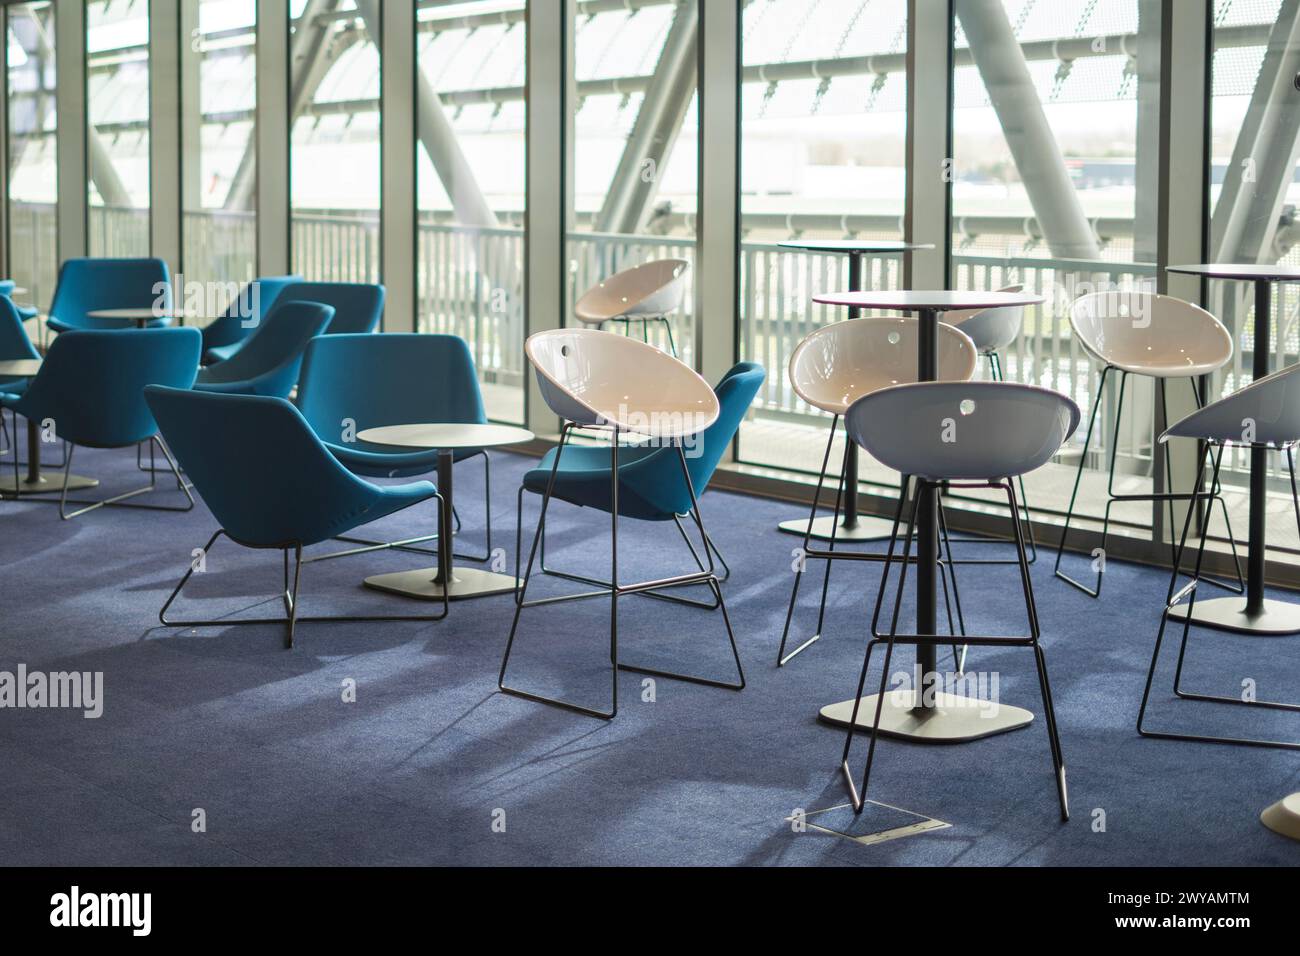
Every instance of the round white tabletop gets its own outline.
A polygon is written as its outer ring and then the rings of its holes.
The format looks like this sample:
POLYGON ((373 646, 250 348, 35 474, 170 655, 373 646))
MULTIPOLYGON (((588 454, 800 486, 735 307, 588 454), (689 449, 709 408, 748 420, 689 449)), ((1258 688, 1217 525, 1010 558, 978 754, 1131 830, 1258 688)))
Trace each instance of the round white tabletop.
POLYGON ((1044 296, 1028 293, 1013 293, 986 291, 953 291, 933 290, 883 291, 848 291, 821 293, 813 296, 813 300, 820 303, 871 309, 890 309, 904 311, 947 311, 1033 305, 1045 302, 1044 296))
POLYGON ((912 243, 894 240, 852 239, 809 239, 780 240, 776 245, 785 248, 813 251, 849 253, 892 253, 934 249, 934 243, 912 243))
POLYGON ((182 325, 187 318, 196 318, 192 314, 179 310, 161 310, 150 307, 140 308, 114 308, 90 310, 86 313, 88 318, 112 321, 131 321, 142 327, 150 321, 161 319, 169 319, 178 320, 182 325))
POLYGON ((374 575, 365 579, 363 584, 373 589, 424 600, 457 600, 513 592, 519 583, 514 575, 500 573, 504 566, 497 567, 497 554, 489 555, 494 569, 484 570, 455 565, 453 561, 453 473, 454 451, 460 449, 482 449, 522 443, 534 439, 533 433, 523 428, 494 424, 420 423, 363 429, 357 435, 362 441, 398 448, 437 449, 437 489, 444 502, 439 510, 438 567, 374 575))
POLYGON ((1168 272, 1200 276, 1208 278, 1277 282, 1300 281, 1300 267, 1283 264, 1242 264, 1198 264, 1178 265, 1166 267, 1168 272))
POLYGON ((0 361, 0 376, 11 377, 27 377, 36 375, 41 368, 42 360, 38 359, 28 359, 6 360, 0 361))
POLYGON ((534 439, 534 434, 526 429, 513 426, 494 424, 420 423, 369 428, 358 432, 357 437, 365 442, 403 448, 436 449, 448 450, 493 447, 524 443, 534 439))

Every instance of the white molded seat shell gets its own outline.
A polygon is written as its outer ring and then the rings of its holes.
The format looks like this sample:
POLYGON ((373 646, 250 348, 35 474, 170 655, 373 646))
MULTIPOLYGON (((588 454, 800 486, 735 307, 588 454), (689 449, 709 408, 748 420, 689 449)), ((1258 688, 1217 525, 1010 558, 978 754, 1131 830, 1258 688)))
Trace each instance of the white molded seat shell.
MULTIPOLYGON (((1024 306, 1005 306, 993 308, 965 310, 950 312, 945 315, 944 321, 957 327, 971 338, 979 352, 986 353, 998 351, 1007 347, 1019 336, 1024 320, 1024 306)), ((995 290, 1001 293, 1021 293, 1024 288, 1023 284, 1014 284, 995 290)))
POLYGON ((537 371, 540 390, 549 407, 563 419, 583 425, 615 426, 651 438, 675 438, 700 433, 717 419, 721 408, 713 388, 695 371, 676 358, 634 338, 594 329, 577 328, 543 331, 528 337, 524 347, 529 360, 537 371))
POLYGON ((1163 443, 1171 438, 1194 438, 1225 443, 1270 445, 1278 447, 1300 441, 1300 365, 1293 365, 1265 377, 1187 416, 1167 429, 1160 439, 1163 443))
POLYGON ((901 473, 931 479, 991 481, 1018 476, 1044 465, 1079 426, 1080 409, 1070 398, 1052 390, 1034 386, 1000 382, 923 382, 884 389, 855 401, 845 417, 849 436, 882 464, 901 473))
MULTIPOLYGON (((833 414, 843 415, 856 399, 880 389, 918 380, 919 319, 910 317, 890 316, 847 320, 818 329, 803 339, 796 348, 789 361, 789 377, 795 392, 808 404, 833 414)), ((937 378, 942 381, 967 381, 974 375, 978 359, 977 348, 967 335, 950 325, 939 323, 937 330, 937 378)))
POLYGON ((691 263, 680 259, 665 259, 648 262, 609 276, 581 296, 574 307, 575 317, 583 323, 598 324, 616 318, 636 318, 665 316, 680 308, 691 263))
POLYGON ((1224 325, 1206 310, 1177 298, 1138 291, 1109 291, 1082 296, 1071 305, 1069 316, 1074 333, 1086 351, 1099 360, 1122 370, 1151 377, 1177 377, 1207 374, 1225 366, 1233 355, 1233 340, 1224 325))

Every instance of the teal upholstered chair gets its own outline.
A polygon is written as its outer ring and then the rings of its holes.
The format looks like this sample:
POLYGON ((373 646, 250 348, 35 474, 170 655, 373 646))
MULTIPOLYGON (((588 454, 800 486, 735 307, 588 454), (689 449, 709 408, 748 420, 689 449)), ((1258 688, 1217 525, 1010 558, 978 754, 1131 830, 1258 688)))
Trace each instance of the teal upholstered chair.
POLYGON ((288 398, 297 383, 304 353, 312 339, 323 332, 335 314, 333 307, 318 303, 294 301, 283 302, 272 308, 262 323, 231 358, 203 368, 199 373, 194 387, 199 390, 237 394, 270 396, 288 398))
POLYGON ((301 281, 301 276, 282 276, 260 277, 245 285, 224 313, 202 329, 203 343, 203 365, 211 364, 231 358, 257 328, 274 305, 281 291, 289 285, 301 281))
MULTIPOLYGON (((128 499, 156 490, 152 468, 149 485, 97 501, 69 500, 65 481, 59 483, 61 516, 66 519, 109 505, 164 510, 189 510, 194 502, 165 445, 158 440, 158 427, 144 400, 144 386, 155 384, 190 389, 198 367, 201 336, 194 328, 158 328, 126 333, 114 330, 70 331, 55 338, 39 372, 22 395, 3 399, 4 404, 30 420, 54 422, 58 437, 69 443, 64 475, 70 474, 76 449, 83 446, 104 449, 123 448, 147 442, 163 454, 188 502, 184 508, 128 503, 128 499), (68 504, 85 506, 69 513, 68 504)), ((15 455, 14 476, 17 485, 17 463, 15 455)))
MULTIPOLYGON (((95 310, 123 308, 153 308, 157 302, 164 312, 172 308, 170 276, 166 262, 157 258, 70 258, 62 264, 47 321, 48 328, 60 333, 76 329, 125 329, 134 327, 134 323, 126 320, 93 319, 86 314, 95 310)), ((152 328, 172 324, 169 316, 149 321, 152 328)))
POLYGON ((303 549, 432 498, 443 505, 434 485, 426 481, 380 487, 352 474, 332 456, 294 406, 283 399, 153 387, 144 390, 146 400, 175 455, 220 526, 203 548, 207 554, 222 534, 247 548, 279 550, 284 556, 283 618, 168 620, 167 613, 193 572, 192 565, 164 603, 159 616, 163 625, 179 627, 278 624, 287 626, 287 646, 293 647, 296 624, 301 621, 431 621, 447 616, 446 598, 438 615, 302 616, 297 609, 301 567, 313 559, 303 557, 303 549), (231 468, 233 460, 248 463, 244 469, 231 468), (295 556, 291 578, 289 552, 295 556))

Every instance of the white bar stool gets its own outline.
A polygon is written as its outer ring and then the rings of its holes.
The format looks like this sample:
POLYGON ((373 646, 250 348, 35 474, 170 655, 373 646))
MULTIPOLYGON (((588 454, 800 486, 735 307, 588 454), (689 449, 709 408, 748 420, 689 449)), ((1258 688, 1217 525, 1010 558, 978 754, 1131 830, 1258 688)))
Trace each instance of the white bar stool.
MULTIPOLYGON (((857 495, 857 488, 845 488, 844 476, 849 473, 848 458, 857 448, 846 439, 844 461, 841 469, 829 548, 821 549, 811 546, 812 533, 831 451, 840 420, 856 400, 883 388, 918 380, 917 358, 920 327, 916 318, 892 316, 848 320, 823 327, 804 338, 791 356, 788 373, 795 392, 808 404, 833 415, 814 499, 804 530, 801 557, 826 560, 816 633, 787 654, 786 647, 805 562, 798 562, 777 658, 778 668, 820 639, 824 620, 832 559, 882 562, 882 555, 835 551, 840 505, 845 495, 857 495)), ((969 381, 977 367, 977 349, 969 337, 951 325, 939 324, 937 340, 938 379, 948 381, 969 381)), ((900 488, 900 500, 906 496, 906 487, 900 488)), ((947 598, 947 577, 942 578, 947 598)))
MULTIPOLYGON (((1072 400, 1053 391, 1028 385, 986 382, 951 383, 927 382, 886 388, 857 400, 846 414, 846 431, 863 449, 904 476, 938 492, 951 487, 999 488, 1006 493, 1028 623, 1028 635, 968 635, 963 639, 972 646, 1027 646, 1034 650, 1062 821, 1069 819, 1065 769, 1044 654, 1039 642, 1040 628, 1013 479, 1046 463, 1077 427, 1081 412, 1072 400)), ((894 644, 931 645, 948 642, 948 638, 929 634, 898 634, 898 626, 921 495, 914 493, 906 527, 900 537, 905 500, 900 497, 872 621, 872 638, 867 647, 840 763, 857 814, 865 805, 894 644), (886 644, 880 687, 875 696, 871 738, 860 791, 854 787, 849 761, 858 712, 874 646, 886 644), (880 633, 879 620, 891 565, 896 559, 902 564, 887 634, 880 633), (900 540, 904 543, 901 558, 894 558, 900 540)), ((983 708, 971 707, 968 718, 974 726, 987 717, 983 708)), ((924 675, 919 689, 929 684, 924 675)))
MULTIPOLYGON (((1125 388, 1131 375, 1154 378, 1166 423, 1168 419, 1166 382, 1171 378, 1187 378, 1198 406, 1201 402, 1195 379, 1224 367, 1233 355, 1233 339, 1221 322, 1207 311, 1177 298, 1138 291, 1109 291, 1082 296, 1071 305, 1069 316, 1073 332, 1086 352, 1103 365, 1055 561, 1054 575, 1093 598, 1100 596, 1104 563, 1098 568, 1095 588, 1091 588, 1061 571, 1061 563, 1097 416, 1110 372, 1119 371, 1120 378, 1100 547, 1104 555, 1112 507, 1116 502, 1153 501, 1168 502, 1171 532, 1174 525, 1174 501, 1191 501, 1193 493, 1163 492, 1124 494, 1114 491, 1114 477, 1125 388)), ((1206 578, 1208 583, 1244 594, 1245 584, 1226 506, 1216 487, 1213 498, 1221 505, 1237 571, 1237 587, 1206 578)), ((1171 470, 1168 445, 1164 449, 1167 475, 1171 470)))
POLYGON ((633 321, 641 321, 643 341, 648 342, 648 323, 652 321, 662 322, 666 331, 671 355, 677 355, 669 316, 681 307, 691 263, 680 258, 651 261, 619 272, 605 279, 584 293, 574 305, 574 314, 578 321, 598 329, 608 322, 621 322, 627 334, 633 321))

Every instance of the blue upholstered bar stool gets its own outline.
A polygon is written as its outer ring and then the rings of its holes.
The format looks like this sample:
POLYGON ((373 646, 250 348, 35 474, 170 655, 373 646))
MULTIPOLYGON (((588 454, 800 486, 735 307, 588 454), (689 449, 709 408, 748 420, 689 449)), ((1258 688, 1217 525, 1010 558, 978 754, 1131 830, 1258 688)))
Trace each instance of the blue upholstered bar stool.
POLYGON ((247 548, 282 551, 284 617, 168 620, 167 612, 195 571, 193 562, 160 609, 159 618, 164 626, 190 628, 266 624, 286 625, 286 647, 293 648, 297 623, 308 621, 435 621, 446 616, 449 606, 445 596, 440 613, 429 615, 300 615, 297 603, 302 566, 315 559, 303 555, 304 548, 431 499, 442 509, 442 500, 433 484, 423 481, 380 487, 355 476, 336 461, 292 404, 277 397, 233 395, 151 386, 143 394, 162 431, 219 526, 202 550, 206 556, 222 535, 247 548), (295 557, 290 575, 290 552, 295 557))
MULTIPOLYGON (((1039 642, 1040 628, 1013 479, 1045 464, 1076 429, 1081 414, 1072 400, 1051 390, 1025 385, 988 382, 928 382, 886 388, 856 400, 845 417, 849 436, 875 458, 904 475, 904 488, 910 480, 939 491, 955 487, 1000 489, 1006 496, 1029 632, 1022 635, 966 635, 963 640, 974 646, 1024 646, 1034 650, 1062 819, 1069 818, 1065 771, 1044 654, 1039 642)), ((866 800, 894 646, 949 643, 948 636, 897 633, 921 494, 914 494, 904 522, 905 496, 900 496, 872 621, 872 639, 868 642, 841 759, 841 768, 848 784, 855 812, 860 813, 866 800), (866 702, 875 711, 860 792, 854 785, 848 761, 873 649, 882 642, 886 647, 878 694, 866 702), (892 566, 897 561, 900 571, 887 629, 883 634, 879 622, 892 566)), ((979 707, 969 716, 976 727, 981 719, 979 707)), ((935 677, 922 675, 923 687, 935 677)), ((922 692, 919 688, 894 693, 922 692)))
MULTIPOLYGON (((1199 519, 1198 540, 1190 583, 1177 588, 1192 522, 1218 494, 1220 469, 1225 450, 1231 446, 1278 451, 1286 458, 1295 517, 1300 532, 1300 498, 1297 494, 1295 448, 1300 442, 1300 365, 1291 365, 1197 411, 1168 428, 1161 438, 1162 443, 1174 438, 1194 439, 1204 443, 1197 473, 1203 478, 1208 465, 1210 474, 1208 487, 1198 482, 1198 501, 1187 508, 1138 716, 1137 729, 1143 737, 1299 749, 1300 742, 1270 739, 1148 730, 1144 725, 1152 684, 1166 628, 1171 618, 1182 621, 1182 635, 1172 690, 1177 699, 1300 712, 1300 703, 1248 700, 1238 696, 1216 695, 1183 690, 1183 672, 1191 627, 1197 622, 1198 586, 1206 580, 1202 573, 1209 520, 1199 519)), ((1300 604, 1269 601, 1270 620, 1280 624, 1279 634, 1293 633, 1300 618, 1300 604)), ((1248 609, 1245 595, 1236 611, 1240 621, 1206 621, 1214 626, 1206 630, 1244 630, 1252 624, 1252 613, 1248 609)), ((1249 646, 1267 646, 1275 652, 1284 645, 1263 641, 1249 646)), ((1268 630, 1251 630, 1247 633, 1268 634, 1268 630)))
POLYGON ((503 692, 603 719, 613 719, 618 709, 618 671, 623 670, 735 690, 745 687, 744 674, 697 501, 761 382, 762 369, 745 366, 723 380, 717 393, 693 370, 670 355, 636 339, 592 329, 565 329, 538 333, 528 338, 525 348, 546 403, 563 421, 560 444, 538 469, 524 477, 526 489, 542 494, 541 512, 519 591, 498 685, 503 692), (506 686, 505 679, 521 615, 524 608, 606 596, 610 598, 611 709, 592 708, 506 686), (737 674, 735 682, 644 668, 620 662, 618 650, 618 598, 623 595, 659 592, 687 585, 705 585, 712 593, 712 606, 721 612, 737 674), (555 498, 611 515, 611 566, 609 580, 597 582, 597 590, 528 601, 528 590, 549 506, 555 498), (696 570, 653 581, 625 583, 618 576, 618 530, 620 517, 664 522, 689 515, 698 531, 701 550, 691 549, 696 570), (575 449, 569 442, 577 430, 596 430, 609 438, 608 449, 575 449), (620 443, 636 436, 652 446, 625 450, 620 443), (725 418, 721 397, 728 392, 725 418), (576 451, 577 464, 568 464, 576 451), (596 464, 597 455, 609 464, 596 464))

